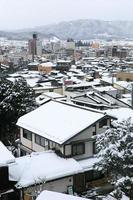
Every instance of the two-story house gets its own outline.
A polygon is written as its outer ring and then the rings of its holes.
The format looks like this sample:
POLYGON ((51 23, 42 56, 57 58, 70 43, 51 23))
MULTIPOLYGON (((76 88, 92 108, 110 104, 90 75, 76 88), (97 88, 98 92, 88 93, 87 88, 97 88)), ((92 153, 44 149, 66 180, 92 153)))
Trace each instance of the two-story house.
POLYGON ((110 126, 111 117, 105 113, 91 109, 85 108, 68 103, 61 102, 53 100, 50 100, 35 110, 19 118, 17 124, 20 128, 20 137, 21 143, 20 147, 21 155, 25 155, 34 151, 42 151, 51 149, 58 150, 66 157, 73 157, 76 159, 87 158, 93 156, 95 153, 95 141, 92 136, 96 135, 96 134, 104 131, 107 126, 110 126))

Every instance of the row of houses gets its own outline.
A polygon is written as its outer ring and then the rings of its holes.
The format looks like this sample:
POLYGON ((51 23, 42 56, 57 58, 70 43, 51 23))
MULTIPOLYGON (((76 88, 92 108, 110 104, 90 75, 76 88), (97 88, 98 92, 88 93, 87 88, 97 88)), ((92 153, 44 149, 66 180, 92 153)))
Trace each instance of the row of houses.
MULTIPOLYGON (((38 195, 44 190, 47 190, 71 194, 82 194, 96 186, 101 186, 102 184, 107 182, 106 174, 95 170, 95 165, 98 161, 96 155, 95 136, 105 131, 108 127, 113 126, 111 122, 119 118, 118 113, 129 113, 131 106, 125 102, 118 98, 121 89, 117 84, 115 89, 114 87, 115 79, 111 78, 111 82, 107 82, 103 79, 98 79, 90 82, 88 75, 78 69, 72 68, 66 72, 54 71, 49 75, 40 75, 40 73, 32 71, 33 72, 24 71, 21 74, 9 75, 8 80, 19 78, 19 75, 24 77, 28 83, 35 91, 37 95, 42 94, 35 99, 39 103, 39 108, 19 118, 16 124, 19 130, 19 139, 17 151, 19 157, 14 159, 14 161, 10 163, 6 163, 7 185, 8 186, 5 191, 1 191, 1 198, 17 200, 31 200, 36 199, 38 195), (52 86, 53 81, 58 83, 57 87, 52 86), (120 110, 121 106, 124 110, 120 110), (35 82, 32 81, 36 78, 35 82), (59 92, 57 94, 53 92, 59 92)), ((124 90, 123 93, 128 92, 124 90)))

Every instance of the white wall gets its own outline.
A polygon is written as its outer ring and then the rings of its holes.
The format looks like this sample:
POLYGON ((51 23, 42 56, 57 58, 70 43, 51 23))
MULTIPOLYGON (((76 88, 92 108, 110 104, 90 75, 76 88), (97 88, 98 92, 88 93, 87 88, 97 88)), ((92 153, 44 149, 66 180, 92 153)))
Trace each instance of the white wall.
POLYGON ((90 127, 82 132, 82 133, 73 138, 67 142, 67 145, 65 145, 65 155, 68 156, 72 155, 72 144, 69 143, 73 143, 77 141, 78 143, 78 141, 81 142, 83 141, 85 144, 85 153, 81 155, 72 156, 76 159, 86 158, 89 157, 93 156, 93 141, 91 141, 92 139, 93 132, 95 132, 95 126, 91 126, 93 127, 90 127))
POLYGON ((76 142, 77 141, 82 142, 82 140, 85 144, 85 153, 81 155, 73 156, 76 160, 77 159, 85 158, 93 156, 93 142, 92 135, 93 137, 93 132, 96 132, 96 134, 104 132, 106 129, 106 127, 110 125, 110 121, 108 118, 107 122, 107 126, 105 127, 99 128, 99 122, 96 123, 96 127, 94 126, 90 127, 82 132, 82 133, 73 138, 66 143, 65 148, 65 155, 68 156, 72 155, 72 143, 76 142))
MULTIPOLYGON (((85 142, 85 154, 77 156, 74 157, 77 158, 83 158, 91 156, 93 156, 93 142, 92 140, 93 132, 100 133, 104 132, 106 129, 106 127, 99 128, 99 121, 96 125, 96 129, 95 126, 90 127, 84 131, 68 141, 65 146, 65 155, 67 156, 72 155, 72 152, 71 143, 78 142, 85 142)), ((33 150, 34 151, 43 151, 48 150, 48 141, 45 147, 43 147, 35 143, 35 134, 32 134, 32 141, 29 140, 23 137, 23 131, 21 127, 20 131, 21 135, 21 141, 23 145, 33 150)), ((50 149, 54 148, 59 149, 63 154, 64 152, 63 144, 62 146, 50 141, 49 140, 49 145, 50 149)), ((108 118, 107 123, 108 127, 110 125, 110 121, 108 118)))
POLYGON ((69 139, 69 143, 74 141, 85 140, 92 137, 92 133, 95 131, 95 127, 93 126, 94 127, 90 127, 82 132, 83 133, 79 134, 70 140, 69 139))
POLYGON ((45 141, 45 147, 42 146, 36 143, 35 142, 35 135, 34 133, 32 139, 33 137, 33 146, 32 146, 34 151, 39 151, 40 152, 41 151, 48 150, 48 140, 45 141))
MULTIPOLYGON (((32 141, 29 140, 23 137, 23 130, 24 129, 20 128, 20 139, 22 144, 27 147, 31 149, 32 149, 32 141)), ((32 139, 33 141, 33 137, 32 135, 32 139)))
MULTIPOLYGON (((24 146, 32 150, 33 151, 37 151, 39 152, 54 148, 58 149, 63 153, 64 153, 63 150, 63 146, 58 145, 58 144, 51 141, 48 142, 48 140, 45 141, 45 145, 46 143, 45 147, 42 146, 36 143, 35 142, 35 135, 36 134, 32 133, 32 141, 29 140, 23 137, 23 130, 24 129, 20 128, 20 137, 22 145, 23 146, 24 146), (49 142, 49 147, 48 145, 49 142)), ((24 149, 25 151, 27 150, 25 149, 24 149)))
POLYGON ((103 128, 99 128, 99 121, 96 125, 96 133, 99 134, 104 132, 104 130, 105 132, 107 127, 108 126, 110 126, 110 119, 107 119, 107 126, 101 127, 103 128))

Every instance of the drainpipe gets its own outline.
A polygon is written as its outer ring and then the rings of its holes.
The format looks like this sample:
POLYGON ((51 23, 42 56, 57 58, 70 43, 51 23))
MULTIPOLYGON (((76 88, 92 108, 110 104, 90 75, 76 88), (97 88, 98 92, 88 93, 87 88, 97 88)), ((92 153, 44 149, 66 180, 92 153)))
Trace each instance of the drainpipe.
POLYGON ((131 98, 131 104, 133 110, 133 83, 130 85, 132 85, 131 98))
POLYGON ((23 189, 20 189, 20 200, 24 200, 24 196, 23 189))

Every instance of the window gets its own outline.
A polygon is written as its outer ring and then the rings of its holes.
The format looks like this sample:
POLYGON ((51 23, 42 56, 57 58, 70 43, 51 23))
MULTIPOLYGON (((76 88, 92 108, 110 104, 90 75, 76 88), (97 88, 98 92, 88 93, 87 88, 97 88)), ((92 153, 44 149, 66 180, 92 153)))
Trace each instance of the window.
POLYGON ((35 143, 36 143, 40 145, 40 136, 36 135, 35 136, 35 143))
POLYGON ((107 125, 107 119, 104 119, 100 121, 99 124, 99 128, 103 128, 102 127, 107 125))
POLYGON ((96 134, 96 125, 95 125, 91 127, 93 128, 93 130, 92 135, 95 136, 96 134))
POLYGON ((89 181, 97 180, 103 178, 104 178, 104 174, 100 171, 91 170, 86 172, 85 173, 85 178, 86 182, 91 182, 89 181))
POLYGON ((23 137, 31 141, 32 141, 32 132, 29 131, 25 129, 23 129, 23 137))
POLYGON ((75 155, 80 155, 85 153, 85 144, 83 143, 76 143, 78 144, 73 144, 72 147, 72 153, 73 157, 75 155))
POLYGON ((128 82, 131 80, 128 78, 125 80, 128 82))
POLYGON ((93 145, 93 154, 96 154, 96 142, 94 140, 93 145))
POLYGON ((27 154, 26 151, 25 151, 21 149, 20 154, 21 156, 25 156, 27 154))
POLYGON ((92 170, 85 172, 85 176, 86 182, 88 181, 92 181, 93 179, 93 170, 92 170))
POLYGON ((42 136, 40 139, 40 144, 41 146, 45 146, 45 140, 42 136))
POLYGON ((93 131, 92 134, 94 137, 96 135, 96 131, 93 131))
POLYGON ((45 138, 41 137, 42 136, 35 135, 35 143, 38 144, 39 144, 39 145, 44 147, 45 145, 45 138))

